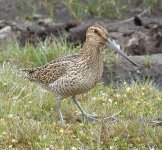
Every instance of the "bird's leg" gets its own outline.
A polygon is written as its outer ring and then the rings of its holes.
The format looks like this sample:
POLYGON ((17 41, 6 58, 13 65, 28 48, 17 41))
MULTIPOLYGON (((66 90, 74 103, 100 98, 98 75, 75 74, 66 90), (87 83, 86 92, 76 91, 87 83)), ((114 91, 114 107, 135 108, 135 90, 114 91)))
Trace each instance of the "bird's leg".
POLYGON ((56 101, 56 105, 60 119, 60 121, 63 125, 64 123, 64 121, 61 109, 61 101, 57 96, 56 101))
POLYGON ((88 119, 96 121, 99 119, 95 118, 98 116, 91 115, 86 113, 82 108, 80 104, 74 95, 73 97, 72 95, 72 99, 73 101, 77 106, 81 112, 83 116, 84 121, 84 123, 86 119, 88 119))

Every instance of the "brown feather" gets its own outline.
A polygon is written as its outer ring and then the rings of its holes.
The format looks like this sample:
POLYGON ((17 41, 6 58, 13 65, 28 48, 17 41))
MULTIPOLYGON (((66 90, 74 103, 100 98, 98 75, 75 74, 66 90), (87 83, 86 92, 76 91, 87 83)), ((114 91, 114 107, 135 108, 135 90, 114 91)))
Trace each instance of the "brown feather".
POLYGON ((58 96, 63 98, 76 95, 81 94, 88 91, 94 87, 97 83, 101 81, 101 78, 103 70, 103 62, 102 55, 100 51, 100 49, 105 43, 106 42, 105 37, 106 37, 108 33, 106 29, 98 25, 94 25, 96 26, 89 27, 87 31, 86 37, 86 41, 83 46, 79 53, 72 54, 61 57, 52 61, 45 65, 36 68, 28 69, 23 69, 21 70, 27 72, 27 76, 26 78, 34 82, 40 83, 46 87, 54 92, 54 94, 58 96), (97 30, 97 33, 94 32, 94 30, 97 30))

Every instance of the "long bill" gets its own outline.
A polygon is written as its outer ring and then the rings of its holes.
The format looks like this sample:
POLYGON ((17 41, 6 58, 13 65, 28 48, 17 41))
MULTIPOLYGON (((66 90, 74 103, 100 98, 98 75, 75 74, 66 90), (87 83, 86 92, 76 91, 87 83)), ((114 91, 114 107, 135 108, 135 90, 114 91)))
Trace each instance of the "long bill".
POLYGON ((138 66, 138 65, 134 62, 121 50, 119 45, 118 44, 117 45, 115 41, 110 39, 109 37, 107 41, 109 45, 114 51, 115 51, 125 58, 125 59, 133 64, 133 65, 138 66))

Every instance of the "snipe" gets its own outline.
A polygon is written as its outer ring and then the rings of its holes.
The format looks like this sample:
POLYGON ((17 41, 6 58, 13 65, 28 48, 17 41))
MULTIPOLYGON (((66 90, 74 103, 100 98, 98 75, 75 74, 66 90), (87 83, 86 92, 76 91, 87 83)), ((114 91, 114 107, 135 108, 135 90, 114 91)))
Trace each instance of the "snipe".
MULTIPOLYGON (((109 34, 107 30, 103 27, 99 25, 93 25, 87 29, 86 38, 86 40, 82 48, 79 53, 64 56, 52 61, 49 63, 40 67, 29 69, 22 69, 28 73, 27 78, 31 81, 36 82, 42 85, 48 89, 53 92, 56 97, 56 104, 60 118, 60 120, 63 124, 64 121, 61 109, 61 99, 66 98, 71 96, 73 101, 77 106, 81 112, 84 118, 84 119, 88 119, 97 120, 97 118, 96 117, 86 113, 82 108, 79 103, 76 97, 76 95, 78 95, 86 92, 93 88, 97 83, 101 81, 101 77, 103 72, 103 60, 102 56, 101 49, 105 44, 107 42, 112 45, 112 44, 109 38, 109 34)), ((132 63, 133 63, 129 58, 119 50, 115 50, 125 58, 132 63)))

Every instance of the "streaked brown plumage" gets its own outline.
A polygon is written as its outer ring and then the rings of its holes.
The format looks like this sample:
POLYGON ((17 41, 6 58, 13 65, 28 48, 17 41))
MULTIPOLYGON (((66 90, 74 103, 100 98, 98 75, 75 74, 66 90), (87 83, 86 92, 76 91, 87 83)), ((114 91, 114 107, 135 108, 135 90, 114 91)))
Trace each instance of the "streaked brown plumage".
POLYGON ((79 53, 64 56, 52 61, 49 63, 43 66, 37 68, 31 69, 23 69, 24 72, 25 70, 28 74, 27 78, 31 81, 39 83, 48 89, 52 91, 57 98, 56 99, 61 122, 63 122, 63 117, 61 112, 60 99, 72 96, 73 101, 74 101, 82 113, 84 117, 85 118, 94 119, 95 121, 95 117, 85 113, 76 99, 76 95, 84 93, 88 91, 94 87, 98 82, 100 82, 103 71, 103 61, 101 51, 102 46, 105 45, 106 42, 108 38, 108 31, 103 27, 99 25, 95 25, 90 27, 89 27, 86 34, 86 40, 82 48, 79 53))

